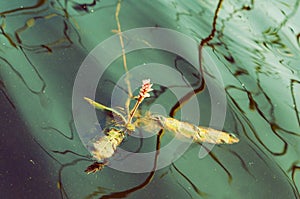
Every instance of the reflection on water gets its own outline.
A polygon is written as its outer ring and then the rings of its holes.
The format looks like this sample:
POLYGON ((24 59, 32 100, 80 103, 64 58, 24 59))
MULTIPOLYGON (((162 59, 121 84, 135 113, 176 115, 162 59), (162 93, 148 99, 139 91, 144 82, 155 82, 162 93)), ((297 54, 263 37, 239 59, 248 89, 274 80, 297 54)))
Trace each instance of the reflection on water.
MULTIPOLYGON (((138 27, 156 26, 170 28, 187 34, 199 41, 200 58, 204 48, 213 57, 222 75, 228 100, 228 109, 224 129, 238 134, 241 141, 236 145, 215 147, 209 155, 202 159, 198 158, 199 146, 195 144, 178 160, 168 167, 152 173, 138 174, 124 173, 108 168, 94 175, 86 175, 83 171, 91 162, 88 152, 81 143, 73 123, 71 109, 72 88, 76 73, 82 61, 92 48, 105 39, 114 34, 112 30, 117 29, 115 17, 117 1, 53 1, 38 0, 29 2, 13 1, 9 3, 0 3, 1 22, 0 35, 1 44, 0 51, 0 79, 1 99, 6 100, 3 106, 10 106, 10 112, 18 113, 28 125, 31 138, 35 141, 26 145, 38 147, 43 153, 37 153, 34 157, 24 156, 30 161, 47 163, 42 176, 39 171, 29 175, 34 179, 40 179, 62 198, 110 198, 114 197, 147 198, 237 198, 299 198, 300 138, 300 93, 299 60, 300 28, 296 21, 300 18, 299 1, 291 0, 287 2, 277 1, 199 1, 187 2, 178 0, 153 2, 146 1, 123 1, 119 16, 123 31, 138 27)), ((209 102, 209 95, 200 74, 213 75, 204 62, 198 72, 178 57, 162 53, 145 51, 128 57, 129 66, 153 62, 164 62, 179 71, 192 85, 200 102, 209 102)), ((97 95, 101 101, 109 103, 111 90, 118 79, 125 72, 115 68, 122 62, 118 61, 110 67, 99 84, 97 95)), ((152 102, 161 100, 170 115, 176 117, 181 107, 177 100, 173 100, 167 88, 157 89, 152 102)), ((154 149, 159 147, 164 138, 157 137, 150 142, 145 141, 142 147, 154 149)), ((15 190, 19 182, 14 182, 10 192, 5 192, 8 198, 15 198, 23 190, 15 190)), ((7 174, 16 170, 12 166, 1 172, 1 184, 8 180, 7 174)), ((209 123, 210 111, 201 113, 201 124, 209 123)), ((9 154, 22 149, 15 145, 13 149, 1 149, 9 154)), ((16 139, 1 129, 6 140, 16 139)), ((180 102, 187 102, 193 95, 187 94, 180 102)), ((45 196, 49 189, 41 190, 41 196, 45 196)), ((23 167, 27 170, 24 162, 14 167, 23 167)), ((206 110, 203 103, 200 108, 206 110)))

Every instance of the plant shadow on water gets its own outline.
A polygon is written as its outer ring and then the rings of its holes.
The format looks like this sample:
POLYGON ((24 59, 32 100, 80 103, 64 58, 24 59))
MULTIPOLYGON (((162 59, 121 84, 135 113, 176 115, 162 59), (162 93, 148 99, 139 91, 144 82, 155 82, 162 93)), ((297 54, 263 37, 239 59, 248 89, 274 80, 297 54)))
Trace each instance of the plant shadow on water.
MULTIPOLYGON (((280 1, 268 2, 245 1, 241 2, 225 1, 187 2, 181 1, 157 1, 158 6, 145 0, 137 3, 131 0, 119 2, 115 1, 52 1, 38 0, 34 3, 21 4, 16 1, 9 3, 1 3, 0 52, 0 82, 3 116, 12 119, 22 118, 26 126, 14 122, 13 135, 4 130, 5 125, 1 122, 1 132, 5 139, 14 144, 13 148, 1 147, 1 160, 7 163, 1 174, 1 191, 5 189, 6 198, 14 198, 26 193, 23 198, 29 197, 29 193, 37 194, 36 198, 124 198, 299 198, 300 166, 299 154, 300 124, 299 114, 300 98, 299 56, 300 30, 296 23, 299 16, 299 1, 291 1, 285 4, 280 1), (126 173, 107 167, 97 173, 88 175, 83 171, 93 161, 79 137, 73 121, 71 107, 73 83, 80 64, 92 48, 105 39, 113 35, 112 30, 116 29, 115 12, 119 4, 119 19, 123 30, 139 27, 156 26, 174 29, 190 36, 199 41, 200 68, 196 69, 179 56, 153 50, 146 50, 127 54, 128 66, 154 62, 166 64, 179 72, 192 87, 200 103, 201 125, 208 125, 211 114, 208 103, 211 107, 210 94, 202 78, 203 74, 213 77, 209 66, 202 62, 202 54, 205 49, 215 60, 216 64, 222 75, 228 104, 224 130, 236 133, 241 141, 237 144, 215 146, 211 152, 203 158, 198 157, 200 145, 194 144, 177 160, 167 167, 153 172, 138 174, 126 173), (21 172, 20 167, 29 174, 26 183, 27 192, 18 188, 25 175, 16 176, 10 188, 6 183, 11 181, 10 173, 21 172), (14 154, 29 148, 29 154, 24 152, 23 161, 13 160, 17 163, 9 167, 9 154, 14 154), (33 193, 27 190, 39 183, 44 185, 33 193), (19 137, 25 140, 16 143, 17 136, 16 132, 20 133, 19 137), (33 178, 35 185, 31 185, 33 178)), ((147 110, 154 104, 161 103, 170 117, 179 117, 180 110, 194 95, 189 93, 177 101, 167 87, 154 85, 155 90, 142 106, 142 110, 147 110)), ((112 90, 117 84, 118 79, 124 74, 122 59, 117 59, 105 72, 99 83, 96 98, 104 104, 109 104, 112 90)), ((121 146, 129 150, 139 152, 158 149, 170 139, 166 133, 146 139, 127 138, 121 146)), ((97 116, 103 126, 107 115, 100 111, 97 116)), ((123 83, 124 95, 128 90, 123 83)), ((3 120, 9 125, 10 119, 3 120)), ((133 82, 138 80, 131 76, 133 82)))

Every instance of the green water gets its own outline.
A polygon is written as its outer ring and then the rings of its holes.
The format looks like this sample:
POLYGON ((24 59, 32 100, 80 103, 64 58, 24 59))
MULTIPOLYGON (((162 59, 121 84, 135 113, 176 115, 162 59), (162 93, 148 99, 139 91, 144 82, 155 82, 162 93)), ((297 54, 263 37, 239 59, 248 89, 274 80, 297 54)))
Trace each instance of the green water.
MULTIPOLYGON (((95 174, 84 174, 85 168, 92 163, 89 153, 79 136, 85 136, 89 132, 78 132, 73 120, 73 115, 81 113, 74 107, 72 113, 72 95, 75 78, 82 63, 89 53, 99 44, 115 34, 112 30, 118 29, 115 17, 117 1, 62 1, 58 0, 52 1, 29 1, 20 1, 0 2, 1 29, 0 34, 0 81, 1 96, 0 189, 1 198, 113 198, 121 192, 129 198, 299 198, 300 180, 299 170, 300 166, 300 86, 299 67, 300 27, 297 20, 300 16, 299 1, 223 1, 217 13, 218 1, 141 1, 126 0, 122 1, 119 17, 123 31, 145 27, 157 27, 168 28, 188 35, 198 44, 215 30, 211 39, 203 47, 214 62, 222 77, 222 81, 212 84, 218 89, 222 83, 226 92, 226 117, 222 129, 237 134, 240 140, 239 144, 215 146, 210 154, 202 158, 198 157, 200 146, 193 143, 184 154, 171 165, 156 171, 153 178, 148 182, 144 182, 152 173, 127 173, 108 167, 95 174), (215 16, 216 26, 212 25, 215 16)), ((180 59, 176 54, 154 49, 145 49, 128 53, 127 58, 129 70, 134 71, 137 66, 153 63, 165 64, 179 73, 178 78, 162 71, 156 77, 170 81, 169 87, 165 89, 154 83, 155 95, 145 101, 142 107, 145 110, 163 109, 168 115, 178 100, 172 91, 173 87, 180 89, 182 75, 195 90, 201 79, 202 74, 184 59, 180 59)), ((104 71, 98 84, 96 96, 97 101, 109 106, 116 83, 125 75, 121 56, 104 71)), ((210 107, 217 103, 210 99, 210 91, 205 89, 193 98, 199 100, 199 107, 186 108, 189 113, 184 119, 192 123, 200 111, 200 120, 197 124, 208 126, 212 115, 210 107)), ((121 147, 134 152, 143 140, 141 152, 156 150, 156 136, 146 139, 128 138, 121 147)), ((147 70, 143 69, 130 78, 132 83, 137 90, 141 80, 148 75, 147 70)), ((192 55, 198 50, 187 48, 184 43, 174 40, 174 46, 192 55)), ((88 118, 82 118, 83 123, 89 124, 95 133, 100 128, 88 118)), ((213 77, 211 65, 204 62, 205 75, 213 77)), ((105 123, 105 113, 97 112, 101 126, 105 123)), ((163 147, 173 136, 165 135, 161 141, 163 147)), ((119 85, 126 90, 126 84, 122 81, 119 85)), ((183 113, 178 111, 174 117, 179 118, 183 113)), ((122 101, 127 95, 123 91, 123 96, 118 98, 122 101)), ((92 79, 86 79, 87 85, 92 79)), ((130 44, 125 42, 125 48, 130 44)), ((113 47, 107 51, 114 51, 113 47)))

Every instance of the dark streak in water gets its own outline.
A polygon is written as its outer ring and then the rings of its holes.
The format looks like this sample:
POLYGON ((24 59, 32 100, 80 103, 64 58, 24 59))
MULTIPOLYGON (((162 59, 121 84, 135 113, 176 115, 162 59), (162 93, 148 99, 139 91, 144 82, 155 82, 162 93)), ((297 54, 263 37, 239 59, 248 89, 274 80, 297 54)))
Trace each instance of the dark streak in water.
POLYGON ((296 84, 296 83, 300 85, 300 81, 299 81, 295 79, 291 79, 290 82, 290 86, 291 94, 293 102, 293 108, 295 112, 296 117, 298 122, 299 127, 300 125, 300 118, 298 108, 296 101, 296 99, 294 93, 294 84, 296 84))
MULTIPOLYGON (((74 161, 64 164, 62 163, 49 152, 35 139, 33 137, 33 139, 46 154, 57 163, 61 166, 60 167, 58 171, 58 175, 57 186, 60 192, 61 196, 61 198, 69 198, 67 193, 63 185, 62 174, 63 170, 68 167, 73 166, 82 161, 91 162, 93 161, 90 155, 83 155, 73 151, 67 149, 67 150, 62 151, 54 150, 50 150, 51 152, 55 154, 59 154, 63 155, 70 154, 81 157, 81 158, 73 160, 74 161)), ((47 130, 53 131, 61 135, 67 139, 71 141, 74 140, 74 129, 73 124, 74 122, 72 116, 69 122, 69 126, 70 136, 68 136, 63 132, 53 127, 42 127, 42 129, 47 130)))
MULTIPOLYGON (((243 133, 247 138, 256 148, 257 149, 252 148, 254 147, 252 146, 248 144, 248 145, 266 165, 268 165, 268 163, 264 159, 256 150, 256 149, 262 152, 262 151, 256 142, 253 141, 248 134, 245 127, 242 122, 240 118, 237 113, 233 112, 235 119, 238 121, 242 128, 243 133)), ((253 132, 254 130, 254 128, 248 119, 248 118, 245 117, 244 114, 241 114, 241 117, 244 118, 244 119, 246 123, 253 132)))
POLYGON ((70 140, 73 140, 73 134, 72 132, 70 137, 66 135, 61 131, 53 127, 40 127, 44 130, 56 131, 55 132, 70 140))
POLYGON ((220 165, 218 166, 221 166, 226 173, 228 177, 228 183, 230 184, 232 180, 232 176, 230 172, 228 170, 221 162, 213 152, 208 149, 203 145, 200 144, 207 152, 212 159, 220 165))
MULTIPOLYGON (((68 34, 67 35, 67 31, 69 30, 68 22, 67 24, 68 21, 69 23, 73 29, 78 38, 78 42, 81 46, 81 47, 85 49, 85 47, 82 42, 82 40, 80 34, 76 28, 77 27, 74 27, 73 23, 70 22, 70 17, 71 17, 70 14, 69 14, 67 9, 68 5, 68 1, 66 0, 64 4, 64 7, 59 0, 58 2, 57 0, 57 2, 64 14, 63 17, 67 20, 64 20, 65 27, 64 30, 64 34, 68 41, 72 44, 73 44, 73 43, 68 34)), ((74 22, 74 18, 73 21, 76 25, 74 26, 78 26, 77 25, 75 21, 74 22)), ((53 4, 52 6, 54 6, 53 4)))
POLYGON ((117 84, 112 80, 108 79, 107 79, 103 81, 106 82, 107 82, 111 84, 115 87, 121 90, 127 95, 129 96, 129 94, 127 90, 128 89, 123 88, 123 87, 117 84))
POLYGON ((64 19, 64 30, 63 30, 65 37, 70 44, 73 44, 73 42, 69 36, 68 33, 69 28, 67 23, 64 19))
POLYGON ((200 69, 199 69, 202 74, 203 74, 202 63, 202 50, 205 45, 206 45, 214 38, 216 30, 216 25, 218 17, 218 13, 220 12, 223 1, 224 0, 220 0, 218 3, 217 8, 216 8, 213 20, 211 34, 210 32, 209 36, 201 40, 201 42, 199 46, 199 61, 200 69))
POLYGON ((45 49, 50 53, 54 52, 53 51, 49 46, 42 44, 41 47, 45 49))
POLYGON ((296 189, 296 191, 299 198, 300 196, 299 190, 298 188, 299 184, 298 183, 298 187, 296 182, 295 180, 295 176, 298 169, 300 172, 300 166, 298 166, 299 162, 298 160, 298 162, 294 162, 290 168, 289 168, 288 172, 292 172, 291 174, 293 183, 296 189))
MULTIPOLYGON (((64 36, 52 42, 45 44, 41 44, 37 46, 35 46, 31 45, 31 46, 24 44, 23 43, 20 36, 22 32, 24 32, 34 26, 37 20, 46 20, 50 19, 54 17, 60 17, 64 18, 64 16, 61 16, 55 13, 54 13, 43 16, 38 16, 28 19, 24 25, 16 30, 15 32, 15 36, 20 46, 21 48, 21 46, 27 50, 40 50, 40 48, 45 49, 47 53, 48 52, 52 53, 53 51, 51 47, 59 46, 59 44, 63 44, 65 42, 69 43, 67 44, 69 45, 64 46, 65 48, 70 46, 74 43, 73 42, 68 34, 69 28, 67 21, 63 18, 63 26, 64 24, 63 32, 64 36)), ((74 29, 74 30, 78 37, 79 43, 82 47, 84 47, 82 43, 81 44, 81 39, 76 29, 74 29)))
POLYGON ((10 10, 2 12, 0 12, 0 16, 13 13, 15 12, 27 10, 34 9, 38 8, 45 4, 48 1, 46 0, 38 0, 36 4, 32 6, 17 8, 10 10))
POLYGON ((94 1, 91 3, 87 3, 81 4, 77 3, 74 5, 73 6, 74 9, 78 11, 82 11, 89 12, 89 8, 88 10, 89 7, 93 7, 95 6, 97 1, 96 0, 92 0, 94 1))
MULTIPOLYGON (((273 152, 269 150, 262 141, 257 134, 257 132, 256 132, 254 127, 247 117, 243 114, 245 113, 240 111, 241 114, 240 115, 248 125, 248 126, 251 130, 253 133, 255 137, 262 146, 271 153, 273 152)), ((243 132, 244 134, 247 138, 249 140, 258 148, 259 148, 255 141, 253 140, 252 139, 248 134, 245 128, 242 124, 241 120, 237 114, 238 113, 234 113, 235 117, 240 123, 242 126, 243 132)), ((242 110, 238 104, 236 102, 235 104, 235 108, 239 109, 237 110, 242 110)), ((231 96, 229 95, 231 100, 233 100, 231 96)))
MULTIPOLYGON (((216 30, 216 23, 218 16, 219 11, 220 11, 223 0, 220 0, 218 3, 214 16, 213 20, 211 34, 210 32, 209 36, 201 40, 201 42, 198 48, 199 58, 199 70, 201 74, 203 74, 202 57, 202 50, 204 46, 208 44, 208 42, 212 40, 214 37, 216 30)), ((197 88, 192 91, 188 93, 180 99, 178 101, 171 109, 169 115, 170 117, 174 117, 176 113, 184 104, 188 102, 188 100, 196 94, 198 94, 204 90, 205 88, 205 81, 203 77, 203 75, 201 75, 201 83, 197 88)))
POLYGON ((16 107, 8 95, 6 91, 6 88, 4 83, 1 79, 0 81, 0 89, 8 102, 9 102, 13 109, 16 109, 16 107))
POLYGON ((182 172, 176 167, 174 163, 171 164, 176 171, 191 185, 194 190, 198 195, 203 197, 208 195, 207 193, 200 191, 196 185, 182 172))
MULTIPOLYGON (((216 8, 213 20, 211 34, 210 32, 209 36, 201 40, 201 42, 198 48, 199 52, 199 66, 200 66, 199 70, 203 75, 202 55, 202 51, 204 46, 209 44, 210 41, 214 38, 216 30, 216 25, 218 17, 218 13, 220 12, 223 1, 224 0, 220 0, 218 3, 217 8, 216 8)), ((171 117, 175 117, 174 116, 178 110, 179 109, 194 95, 199 93, 203 91, 205 87, 205 81, 202 74, 201 78, 201 82, 200 86, 193 91, 187 94, 182 98, 173 106, 169 114, 171 117)), ((232 176, 231 174, 227 169, 212 152, 209 152, 208 149, 203 146, 209 153, 210 157, 221 166, 226 173, 228 177, 229 184, 232 180, 232 176)))
POLYGON ((82 155, 73 151, 69 150, 60 151, 54 150, 50 150, 54 153, 55 153, 59 154, 64 155, 69 153, 80 157, 87 158, 88 159, 92 157, 89 155, 82 155))
POLYGON ((192 98, 194 95, 199 93, 203 91, 205 87, 205 84, 203 76, 200 78, 202 79, 201 82, 202 82, 200 86, 192 91, 188 93, 176 102, 176 103, 171 109, 169 115, 170 117, 174 117, 176 113, 184 104, 188 102, 188 100, 192 98))
POLYGON ((224 147, 221 145, 219 146, 222 150, 227 151, 231 153, 238 158, 244 170, 251 176, 255 179, 255 177, 250 171, 248 168, 246 163, 243 159, 238 153, 231 149, 227 147, 224 147))
POLYGON ((260 148, 255 144, 256 148, 255 149, 252 145, 248 144, 248 145, 253 152, 258 156, 256 157, 260 157, 259 158, 263 163, 264 161, 264 163, 268 168, 269 166, 269 164, 266 159, 266 156, 260 148), (262 153, 260 153, 256 150, 258 150, 262 153), (262 154, 265 156, 264 158, 262 155, 262 154))
MULTIPOLYGON (((249 108, 253 110, 257 110, 258 114, 269 124, 272 131, 283 143, 284 145, 283 150, 280 152, 274 152, 269 149, 262 141, 255 130, 254 127, 250 127, 254 135, 261 145, 267 150, 271 153, 276 156, 284 155, 286 153, 288 146, 288 144, 281 135, 280 136, 277 132, 278 129, 281 130, 286 133, 297 136, 300 136, 299 134, 284 129, 274 122, 274 118, 269 121, 262 110, 261 110, 256 102, 253 98, 251 92, 244 88, 245 89, 239 88, 231 85, 226 87, 226 91, 227 93, 229 89, 234 89, 246 92, 249 100, 249 108)), ((262 89, 259 85, 259 80, 257 80, 257 84, 260 89, 260 90, 264 95, 271 106, 271 114, 273 117, 273 106, 271 100, 262 89)), ((240 110, 242 110, 238 104, 234 103, 236 107, 240 110)), ((234 100, 230 95, 229 93, 230 100, 234 100)), ((250 123, 250 120, 249 122, 247 118, 247 123, 251 124, 250 123)), ((246 119, 245 115, 244 118, 246 119)))
MULTIPOLYGON (((250 148, 259 158, 268 168, 269 166, 269 162, 267 162, 268 157, 267 157, 256 143, 252 140, 250 138, 247 134, 245 127, 242 123, 240 119, 237 115, 238 114, 234 112, 234 116, 238 121, 242 127, 244 133, 251 142, 256 148, 255 149, 252 145, 248 144, 248 145, 250 148), (266 157, 262 157, 263 154, 266 157), (260 151, 261 153, 257 152, 260 151)), ((296 190, 297 187, 294 181, 294 187, 292 186, 293 191, 296 199, 297 198, 299 197, 299 193, 298 190, 296 190)), ((248 125, 251 125, 248 123, 247 121, 248 125)))
POLYGON ((85 199, 93 199, 99 195, 105 194, 106 193, 112 190, 107 188, 101 187, 97 187, 97 189, 98 190, 94 191, 84 198, 85 199))
POLYGON ((236 77, 242 75, 249 75, 248 71, 244 69, 240 68, 238 71, 237 69, 233 75, 236 77))
POLYGON ((186 189, 188 188, 186 188, 181 184, 177 181, 178 185, 188 194, 191 199, 193 199, 193 198, 191 194, 192 193, 188 193, 190 192, 186 189))
MULTIPOLYGON (((256 105, 256 103, 253 98, 252 95, 252 93, 243 87, 244 88, 239 88, 239 87, 232 85, 230 85, 226 87, 225 90, 226 92, 233 101, 235 101, 231 96, 228 91, 230 89, 235 89, 246 93, 248 97, 249 101, 249 108, 250 110, 254 110, 256 106, 255 103, 256 105)), ((244 114, 244 111, 239 106, 236 102, 235 104, 237 105, 237 108, 238 106, 240 111, 241 109, 244 114)))
POLYGON ((58 177, 57 186, 60 192, 61 198, 69 198, 67 193, 63 185, 62 180, 62 173, 64 169, 68 167, 73 166, 82 161, 86 161, 91 162, 91 161, 88 157, 88 156, 81 155, 75 152, 73 152, 69 150, 61 151, 63 152, 57 151, 51 151, 54 153, 62 154, 71 153, 77 156, 83 157, 85 158, 81 158, 74 160, 71 162, 64 164, 63 164, 56 158, 45 149, 38 141, 33 138, 33 139, 44 152, 52 159, 58 164, 60 165, 60 167, 58 173, 58 177))
POLYGON ((284 19, 276 29, 276 31, 279 31, 285 24, 286 26, 286 22, 296 14, 299 9, 299 7, 300 1, 298 0, 296 0, 295 4, 292 6, 291 6, 293 9, 284 19))
POLYGON ((224 58, 229 62, 232 64, 236 63, 235 62, 235 60, 232 55, 226 56, 224 54, 224 58))
MULTIPOLYGON (((288 184, 290 184, 294 194, 295 198, 299 198, 300 194, 299 196, 299 190, 298 192, 297 186, 294 181, 293 179, 293 181, 294 187, 288 179, 288 184)), ((249 145, 249 146, 253 151, 254 152, 255 152, 260 159, 265 163, 265 165, 269 167, 269 165, 267 161, 265 160, 269 157, 262 157, 262 155, 257 152, 253 147, 254 146, 249 145)), ((280 169, 282 170, 281 167, 280 169)), ((286 174, 285 172, 284 174, 286 174)))
MULTIPOLYGON (((192 86, 196 86, 201 83, 199 81, 201 77, 201 76, 198 70, 195 70, 195 72, 192 72, 191 75, 196 78, 197 78, 197 81, 194 83, 187 82, 187 81, 182 70, 180 70, 179 65, 179 63, 178 62, 182 60, 185 61, 186 61, 186 60, 179 56, 176 56, 175 60, 174 61, 174 65, 177 70, 181 75, 182 79, 186 84, 187 86, 191 85, 192 86)), ((186 72, 186 70, 188 69, 184 68, 186 72)), ((187 66, 191 66, 190 64, 187 66)), ((195 67, 191 68, 194 69, 194 68, 195 67)))
POLYGON ((9 34, 7 34, 4 30, 6 25, 5 22, 5 16, 2 16, 3 20, 1 24, 0 31, 1 29, 1 32, 3 35, 13 47, 17 48, 17 46, 9 34))
POLYGON ((31 61, 28 56, 25 52, 21 46, 20 48, 21 50, 28 62, 31 66, 39 78, 42 82, 42 86, 40 90, 40 91, 34 93, 36 94, 40 94, 40 95, 44 94, 46 86, 46 83, 42 76, 41 76, 39 72, 35 66, 31 61))
MULTIPOLYGON (((67 199, 68 198, 67 194, 64 189, 61 178, 61 171, 59 174, 59 178, 57 184, 60 192, 61 198, 64 198, 64 195, 67 199)), ((62 166, 62 163, 59 161, 51 154, 35 139, 33 139, 40 148, 52 159, 57 163, 62 166)))
MULTIPOLYGON (((297 136, 300 136, 300 134, 286 130, 287 129, 284 129, 277 124, 275 122, 274 110, 274 106, 271 99, 265 92, 260 84, 259 74, 260 73, 256 72, 257 76, 257 83, 258 87, 263 94, 267 100, 270 106, 271 106, 270 111, 271 120, 268 120, 266 116, 264 115, 263 111, 261 111, 258 107, 256 103, 257 109, 262 118, 267 122, 268 122, 273 132, 277 135, 276 130, 278 129, 283 131, 286 133, 297 136)), ((295 105, 295 111, 297 111, 297 109, 296 104, 294 100, 293 84, 293 80, 292 78, 290 85, 291 89, 291 93, 293 100, 293 101, 295 105)), ((300 83, 300 82, 295 81, 298 83, 300 83)), ((297 117, 298 121, 300 120, 297 117)), ((298 113, 297 116, 299 117, 298 113)))
POLYGON ((164 87, 166 86, 159 85, 159 90, 157 89, 155 89, 151 92, 155 95, 152 97, 149 98, 157 99, 159 96, 167 91, 169 87, 164 87))
POLYGON ((67 195, 66 191, 63 186, 62 181, 62 172, 65 168, 76 165, 78 163, 84 161, 89 161, 90 163, 90 160, 85 158, 80 158, 82 159, 77 159, 69 163, 63 164, 59 163, 61 164, 61 166, 59 170, 59 175, 58 184, 57 184, 59 189, 61 193, 61 197, 64 198, 63 195, 67 198, 70 198, 67 195))
POLYGON ((6 63, 9 67, 19 78, 23 83, 28 90, 34 94, 39 94, 42 92, 40 91, 36 91, 30 88, 29 86, 21 74, 21 73, 18 72, 13 66, 13 65, 8 62, 5 58, 1 57, 0 56, 0 60, 1 60, 6 63))
POLYGON ((74 123, 73 119, 70 120, 68 125, 69 125, 70 132, 70 136, 68 136, 64 133, 56 128, 50 126, 48 127, 41 127, 42 129, 47 130, 54 131, 59 134, 68 139, 69 140, 73 140, 74 138, 74 133, 75 131, 73 127, 73 123, 74 123))
MULTIPOLYGON (((256 148, 249 144, 248 145, 257 156, 262 161, 266 164, 265 165, 269 167, 269 163, 266 161, 266 157, 262 157, 262 155, 263 153, 266 156, 256 142, 253 141, 248 134, 240 118, 235 111, 233 114, 236 120, 238 121, 242 128, 243 133, 251 142, 256 148), (262 154, 261 154, 257 152, 257 150, 261 152, 262 154)), ((245 115, 243 114, 240 116, 243 117, 246 122, 251 130, 251 131, 255 131, 254 128, 250 122, 247 117, 243 116, 245 115)))
POLYGON ((176 15, 176 21, 179 21, 180 20, 180 16, 190 16, 191 18, 192 14, 189 12, 191 11, 187 12, 177 12, 176 15))

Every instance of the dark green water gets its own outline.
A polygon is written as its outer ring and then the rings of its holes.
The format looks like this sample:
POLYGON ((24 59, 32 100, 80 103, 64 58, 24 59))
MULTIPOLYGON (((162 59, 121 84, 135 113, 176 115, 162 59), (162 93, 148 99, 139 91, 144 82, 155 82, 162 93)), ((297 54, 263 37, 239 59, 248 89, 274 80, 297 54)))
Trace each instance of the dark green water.
MULTIPOLYGON (((112 30, 117 29, 115 16, 117 1, 50 1, 0 1, 0 81, 1 97, 0 131, 1 135, 0 150, 0 198, 113 198, 117 196, 132 198, 299 198, 300 180, 300 99, 300 52, 300 26, 298 20, 300 16, 299 1, 216 1, 140 1, 126 0, 122 1, 119 17, 123 31, 145 27, 157 27, 168 28, 186 34, 199 44, 211 34, 211 38, 203 42, 203 48, 213 60, 220 72, 226 93, 226 115, 223 129, 237 134, 240 139, 239 144, 215 146, 210 154, 203 158, 198 157, 200 145, 193 144, 174 164, 156 171, 152 180, 145 181, 151 173, 127 173, 107 167, 98 173, 88 175, 83 171, 92 161, 85 156, 90 155, 79 137, 88 132, 78 132, 74 124, 72 109, 72 94, 75 79, 81 64, 94 47, 115 34, 112 30), (122 191, 123 194, 110 194, 122 191), (223 4, 217 9, 219 3, 223 4)), ((151 63, 159 63, 167 65, 182 74, 195 90, 199 85, 200 78, 199 71, 175 54, 153 49, 146 49, 132 52, 127 55, 129 70, 134 70, 136 66, 151 63)), ((102 76, 97 87, 96 100, 108 105, 112 95, 112 90, 124 73, 121 57, 111 64, 102 76)), ((143 109, 155 109, 154 105, 160 104, 168 115, 178 100, 171 92, 170 87, 165 90, 154 84, 157 95, 144 102, 143 109)), ((210 92, 206 89, 197 94, 201 119, 199 124, 208 126, 212 114, 210 108, 214 103, 210 98, 210 92)), ((156 136, 144 140, 141 151, 156 150, 156 136)), ((138 148, 141 139, 131 140, 129 137, 123 147, 132 151, 138 148)), ((156 77, 172 81, 171 85, 178 85, 180 81, 162 70, 156 77)), ((183 49, 188 54, 195 55, 195 50, 186 48, 184 43, 174 40, 174 47, 183 49)), ((138 85, 144 73, 143 70, 131 78, 132 82, 138 85)), ((210 64, 204 64, 205 74, 213 76, 210 64)), ((192 122, 196 108, 192 109, 186 120, 192 122)), ((166 135, 162 140, 162 145, 166 144, 170 136, 166 135)), ((98 113, 102 123, 104 114, 98 113)), ((91 129, 98 129, 97 125, 92 125, 91 129)), ((94 123, 86 118, 85 123, 94 123)), ((180 111, 174 116, 179 119, 180 111)), ((122 87, 127 88, 123 82, 122 87)))

